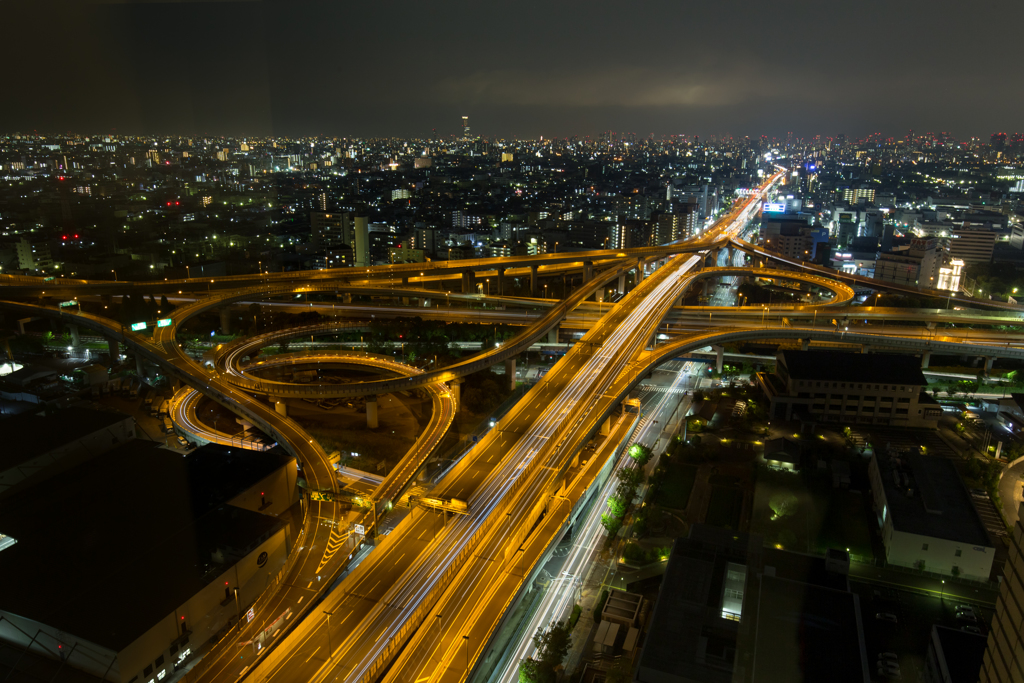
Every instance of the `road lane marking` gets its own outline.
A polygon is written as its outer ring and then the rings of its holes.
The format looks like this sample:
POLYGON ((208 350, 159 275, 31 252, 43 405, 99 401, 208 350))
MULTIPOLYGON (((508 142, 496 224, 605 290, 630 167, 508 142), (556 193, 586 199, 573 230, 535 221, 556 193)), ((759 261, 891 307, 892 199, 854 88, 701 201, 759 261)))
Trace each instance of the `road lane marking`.
POLYGON ((305 661, 305 663, 308 663, 313 656, 319 651, 320 647, 318 646, 305 661))

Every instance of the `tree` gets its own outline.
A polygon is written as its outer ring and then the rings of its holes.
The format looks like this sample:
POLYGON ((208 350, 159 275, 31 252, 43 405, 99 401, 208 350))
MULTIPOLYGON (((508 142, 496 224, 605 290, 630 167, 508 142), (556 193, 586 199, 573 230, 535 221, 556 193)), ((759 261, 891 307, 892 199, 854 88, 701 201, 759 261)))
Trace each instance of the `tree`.
POLYGON ((611 537, 617 534, 622 525, 622 520, 607 513, 603 513, 601 516, 601 523, 611 537))
POLYGON ((627 484, 634 489, 640 485, 645 477, 641 467, 621 467, 616 473, 616 475, 622 482, 627 484))
POLYGON ((797 504, 797 498, 793 493, 786 491, 782 491, 774 494, 770 497, 769 506, 773 512, 772 521, 794 514, 797 504))
POLYGON ((617 495, 612 495, 607 501, 607 505, 609 509, 609 513, 614 517, 620 520, 624 517, 628 506, 628 501, 624 500, 617 495))
POLYGON ((533 638, 533 643, 538 652, 538 665, 541 670, 546 669, 550 670, 552 677, 556 668, 563 662, 571 647, 571 631, 566 623, 562 621, 556 621, 545 631, 538 631, 533 638))
POLYGON ((519 683, 541 683, 542 680, 537 661, 529 657, 520 660, 518 671, 518 677, 519 683))
POLYGON ((630 447, 628 452, 631 458, 641 466, 645 465, 649 460, 652 454, 651 450, 643 444, 634 444, 630 447))

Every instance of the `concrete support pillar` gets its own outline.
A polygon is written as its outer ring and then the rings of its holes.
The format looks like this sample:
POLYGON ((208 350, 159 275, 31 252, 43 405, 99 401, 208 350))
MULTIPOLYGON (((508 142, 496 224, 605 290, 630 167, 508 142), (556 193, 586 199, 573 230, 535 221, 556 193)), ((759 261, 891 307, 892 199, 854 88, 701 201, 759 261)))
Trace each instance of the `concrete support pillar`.
POLYGON ((991 370, 993 366, 995 358, 993 357, 984 357, 984 368, 983 373, 987 376, 991 370))
POLYGON ((377 396, 367 396, 365 401, 367 420, 367 427, 371 429, 377 429, 379 425, 378 420, 378 405, 377 396))
POLYGON ((497 272, 497 294, 502 297, 505 293, 505 268, 498 267, 497 272))
POLYGON ((617 291, 620 295, 624 294, 625 286, 625 273, 619 275, 617 285, 617 291))
POLYGON ((931 352, 924 352, 921 356, 921 369, 926 369, 929 367, 930 359, 931 352))
POLYGON ((342 302, 345 304, 351 304, 352 302, 352 294, 350 293, 344 293, 342 296, 342 302))
POLYGON ((708 296, 709 292, 710 278, 703 278, 702 283, 702 296, 708 296))
POLYGON ((637 285, 644 280, 644 259, 639 258, 637 262, 636 271, 637 275, 636 280, 637 285))
POLYGON ((72 339, 72 345, 75 347, 79 347, 81 344, 79 329, 77 325, 67 325, 72 339))
POLYGON ((19 334, 24 335, 25 333, 25 323, 31 322, 32 318, 25 318, 23 319, 19 319, 17 322, 19 334))
POLYGON ((456 403, 456 410, 461 409, 461 385, 463 382, 463 378, 456 378, 448 382, 449 389, 456 403))
POLYGON ((595 292, 595 301, 601 303, 605 302, 605 289, 603 287, 595 292))
POLYGON ((806 351, 809 349, 809 341, 811 340, 805 339, 801 339, 800 342, 801 350, 806 351))
POLYGON ((403 288, 404 287, 408 287, 409 283, 409 276, 405 275, 406 276, 402 276, 401 280, 403 288))
POLYGON ((145 378, 145 371, 143 359, 140 353, 136 352, 135 357, 136 363, 136 367, 137 375, 141 378, 145 378))
POLYGON ((723 370, 724 352, 724 347, 718 346, 711 346, 712 350, 716 353, 716 371, 720 376, 723 370))
POLYGON ((175 378, 170 379, 171 386, 174 392, 179 391, 183 383, 179 379, 175 378))
POLYGON ((514 357, 507 359, 504 363, 506 376, 510 390, 514 390, 516 387, 516 360, 514 357))
POLYGON ((866 354, 870 353, 871 351, 871 346, 866 344, 861 346, 861 353, 866 354))
POLYGON ((108 348, 108 354, 112 363, 117 363, 120 357, 119 344, 116 340, 107 340, 108 348))
POLYGON ((221 333, 226 335, 231 334, 231 313, 230 308, 226 307, 220 310, 220 323, 221 333))
POLYGON ((930 330, 934 330, 936 327, 936 323, 933 321, 928 321, 926 324, 926 328, 930 330))
POLYGON ((476 293, 475 273, 471 270, 466 270, 462 272, 462 293, 469 294, 476 293))
POLYGON ((559 327, 557 324, 548 331, 547 339, 547 343, 552 344, 558 343, 559 331, 559 327))
POLYGON ((539 286, 538 265, 530 265, 530 288, 531 296, 536 297, 538 293, 539 286))
POLYGON ((586 285, 593 279, 594 269, 592 261, 585 261, 583 271, 583 284, 586 285))
POLYGON ((275 409, 277 413, 283 416, 287 416, 287 406, 282 399, 278 398, 271 398, 274 402, 275 409))
POLYGON ((611 420, 609 416, 601 423, 600 430, 600 435, 605 436, 609 435, 611 431, 611 420))

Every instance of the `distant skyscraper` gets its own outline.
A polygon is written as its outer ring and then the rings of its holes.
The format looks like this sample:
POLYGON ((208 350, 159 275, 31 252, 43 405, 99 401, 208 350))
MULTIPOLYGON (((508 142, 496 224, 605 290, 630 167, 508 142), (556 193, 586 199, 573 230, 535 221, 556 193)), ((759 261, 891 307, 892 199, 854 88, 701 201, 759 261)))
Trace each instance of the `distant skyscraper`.
POLYGON ((356 216, 355 221, 355 252, 354 257, 356 267, 365 267, 371 265, 369 253, 369 241, 368 218, 356 216))
POLYGON ((463 116, 462 118, 463 134, 465 139, 470 139, 470 127, 468 121, 468 116, 463 116))

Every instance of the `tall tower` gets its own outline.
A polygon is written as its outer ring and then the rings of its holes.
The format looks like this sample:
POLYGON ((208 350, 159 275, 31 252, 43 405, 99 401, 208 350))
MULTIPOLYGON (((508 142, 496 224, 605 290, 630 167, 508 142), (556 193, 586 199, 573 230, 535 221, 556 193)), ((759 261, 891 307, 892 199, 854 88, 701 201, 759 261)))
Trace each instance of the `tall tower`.
POLYGON ((464 139, 470 139, 470 127, 468 121, 468 116, 462 116, 462 122, 464 139))
POLYGON ((1010 537, 1009 556, 1004 567, 1004 578, 999 589, 999 595, 988 638, 988 643, 980 673, 980 683, 1010 683, 1024 678, 1024 633, 1021 628, 1021 618, 1018 606, 1024 598, 1024 587, 1021 582, 1022 544, 1024 537, 1024 507, 1023 503, 1019 508, 1018 520, 1010 537))

